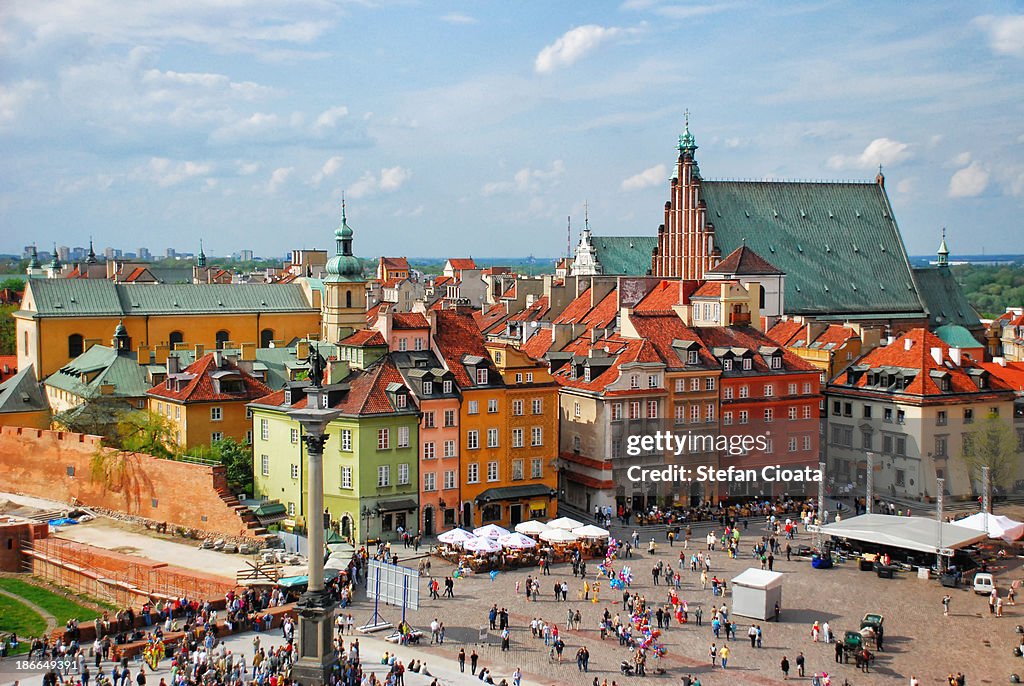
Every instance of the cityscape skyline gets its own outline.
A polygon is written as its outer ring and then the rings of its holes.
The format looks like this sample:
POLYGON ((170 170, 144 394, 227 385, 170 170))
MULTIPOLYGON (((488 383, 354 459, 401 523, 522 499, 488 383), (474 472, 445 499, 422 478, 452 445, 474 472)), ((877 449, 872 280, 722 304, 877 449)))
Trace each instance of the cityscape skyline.
POLYGON ((79 0, 65 0, 52 13, 27 2, 12 5, 0 46, 9 67, 0 79, 0 138, 12 163, 0 201, 1 251, 12 252, 31 241, 47 247, 73 229, 107 246, 126 232, 172 234, 191 247, 203 238, 210 254, 226 253, 243 237, 265 254, 282 254, 295 245, 329 245, 343 191, 347 194, 357 254, 415 253, 427 255, 500 253, 564 254, 568 215, 575 244, 586 204, 595 235, 656 235, 684 113, 688 109, 705 178, 836 179, 872 181, 880 163, 909 253, 932 253, 944 225, 953 253, 1024 252, 1024 233, 1017 230, 1023 190, 1020 59, 1024 58, 1024 18, 1007 2, 935 6, 747 6, 740 23, 737 4, 700 5, 644 0, 573 7, 352 4, 303 1, 286 11, 245 0, 228 9, 160 2, 116 13, 79 0))

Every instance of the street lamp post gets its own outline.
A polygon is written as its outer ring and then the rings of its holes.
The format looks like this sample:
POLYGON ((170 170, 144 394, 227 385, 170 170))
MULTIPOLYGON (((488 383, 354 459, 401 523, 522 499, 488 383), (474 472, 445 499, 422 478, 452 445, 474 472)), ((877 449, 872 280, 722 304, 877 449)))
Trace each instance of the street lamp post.
POLYGON ((868 515, 872 513, 873 493, 874 453, 870 451, 866 453, 867 461, 866 486, 865 511, 868 515))
POLYGON ((937 480, 937 528, 938 532, 937 551, 937 568, 940 573, 944 571, 945 563, 945 557, 940 553, 943 546, 942 537, 943 512, 944 498, 944 478, 940 477, 937 480))
POLYGON ((818 524, 819 528, 816 534, 816 548, 821 551, 823 544, 823 535, 820 528, 826 524, 824 520, 825 504, 825 479, 826 465, 824 461, 820 461, 819 464, 821 479, 818 483, 818 524))
POLYGON ((306 388, 306 407, 287 413, 302 426, 307 453, 308 473, 307 487, 308 495, 307 525, 308 535, 307 589, 295 606, 299 616, 298 637, 298 656, 292 671, 292 678, 304 686, 327 683, 337 663, 332 640, 332 615, 336 604, 324 587, 324 565, 325 535, 323 524, 324 500, 323 456, 324 445, 330 436, 325 433, 327 425, 341 413, 328 408, 322 382, 324 363, 315 346, 310 346, 310 387, 306 388))

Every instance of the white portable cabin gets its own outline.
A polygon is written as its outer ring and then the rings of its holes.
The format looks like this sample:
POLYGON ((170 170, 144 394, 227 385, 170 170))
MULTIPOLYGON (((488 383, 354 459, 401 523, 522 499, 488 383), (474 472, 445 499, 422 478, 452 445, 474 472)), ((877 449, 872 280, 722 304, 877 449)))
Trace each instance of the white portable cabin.
POLYGON ((732 580, 732 614, 763 620, 768 620, 774 616, 774 607, 777 602, 782 607, 782 585, 783 573, 752 568, 748 568, 732 580))

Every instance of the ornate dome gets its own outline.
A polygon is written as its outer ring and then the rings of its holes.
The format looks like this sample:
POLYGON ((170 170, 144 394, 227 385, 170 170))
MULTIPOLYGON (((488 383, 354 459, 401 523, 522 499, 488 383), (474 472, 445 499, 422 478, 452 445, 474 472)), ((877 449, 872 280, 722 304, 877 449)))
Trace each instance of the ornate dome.
POLYGON ((342 206, 341 223, 335 231, 336 245, 336 255, 328 260, 325 269, 327 275, 325 280, 329 282, 363 281, 362 268, 358 260, 352 253, 352 242, 354 233, 347 223, 345 204, 343 199, 342 206))

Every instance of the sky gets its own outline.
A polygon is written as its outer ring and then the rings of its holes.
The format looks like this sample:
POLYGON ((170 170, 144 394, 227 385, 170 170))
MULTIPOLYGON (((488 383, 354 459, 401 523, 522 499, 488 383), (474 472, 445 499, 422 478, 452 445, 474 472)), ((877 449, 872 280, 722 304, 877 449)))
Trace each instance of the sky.
POLYGON ((667 0, 498 2, 271 0, 51 0, 5 0, 0 15, 0 252, 20 252, 24 244, 85 246, 91 234, 97 247, 196 250, 201 239, 209 256, 251 248, 257 255, 278 256, 293 248, 332 247, 343 192, 359 256, 554 256, 565 253, 569 216, 575 245, 588 206, 590 227, 598 235, 654 235, 660 222, 685 110, 698 145, 697 158, 705 179, 873 179, 880 163, 906 246, 913 255, 933 253, 945 226, 952 254, 1024 252, 1024 4, 1007 2, 672 2, 667 0))

